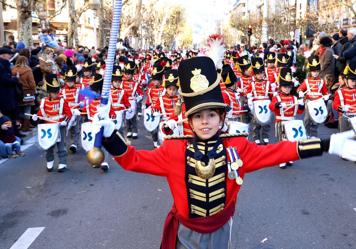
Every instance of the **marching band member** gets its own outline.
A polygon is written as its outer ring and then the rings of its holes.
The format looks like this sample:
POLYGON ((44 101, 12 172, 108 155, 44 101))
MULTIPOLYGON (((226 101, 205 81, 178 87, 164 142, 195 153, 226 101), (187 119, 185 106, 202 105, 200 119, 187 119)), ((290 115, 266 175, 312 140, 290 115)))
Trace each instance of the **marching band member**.
POLYGON ((352 60, 346 67, 345 71, 346 75, 346 82, 344 87, 336 91, 335 96, 333 103, 333 109, 339 111, 339 131, 341 132, 349 130, 353 127, 351 127, 350 118, 356 117, 356 63, 352 60))
MULTIPOLYGON (((95 91, 93 92, 97 93, 97 97, 95 99, 91 100, 87 99, 86 102, 87 116, 88 120, 92 122, 96 120, 97 119, 97 115, 98 109, 101 103, 101 93, 103 84, 103 80, 102 75, 98 74, 96 74, 92 82, 90 82, 90 90, 95 91)), ((92 165, 93 168, 99 168, 99 167, 104 171, 102 172, 107 172, 109 169, 109 164, 105 161, 100 164, 102 165, 92 165)), ((114 115, 116 115, 111 106, 111 105, 110 101, 107 105, 110 109, 109 110, 109 118, 113 118, 117 117, 114 115)), ((107 155, 105 155, 105 158, 107 158, 107 155)))
MULTIPOLYGON (((251 62, 247 54, 243 56, 238 58, 237 60, 237 64, 239 68, 241 75, 240 79, 237 83, 238 89, 240 89, 241 93, 240 102, 241 100, 241 105, 243 106, 247 105, 247 100, 248 88, 250 87, 252 79, 251 72, 251 62)), ((243 114, 242 117, 242 122, 245 123, 249 123, 250 119, 248 114, 243 114)))
POLYGON ((308 59, 307 69, 308 67, 310 74, 298 88, 297 91, 299 98, 304 98, 306 106, 306 112, 304 118, 304 125, 306 129, 307 133, 309 137, 318 137, 318 125, 310 116, 307 103, 310 101, 319 99, 323 97, 325 101, 328 100, 329 95, 328 94, 328 90, 324 81, 324 80, 319 77, 320 68, 320 64, 318 56, 310 56, 308 59))
MULTIPOLYGON (((122 89, 122 76, 121 67, 117 65, 114 65, 113 69, 112 78, 112 87, 110 93, 111 101, 111 107, 112 111, 116 113, 129 108, 130 106, 129 97, 127 93, 122 89)), ((120 132, 123 136, 123 125, 121 125, 120 132)))
POLYGON ((271 87, 272 92, 276 92, 278 90, 277 87, 278 87, 277 84, 278 73, 275 66, 276 62, 276 54, 273 52, 269 52, 267 55, 266 61, 267 61, 266 75, 271 87))
POLYGON ((240 102, 240 91, 238 91, 236 83, 238 81, 234 72, 230 65, 224 64, 226 65, 223 65, 221 76, 222 76, 222 80, 225 85, 226 89, 222 91, 224 101, 229 108, 229 110, 226 117, 228 122, 232 121, 236 121, 241 122, 243 113, 242 110, 244 109, 240 102))
POLYGON ((142 100, 143 96, 143 92, 139 84, 140 83, 133 80, 133 76, 135 72, 136 64, 132 61, 128 61, 125 65, 124 70, 123 87, 124 91, 128 93, 130 104, 131 102, 131 108, 134 108, 134 116, 130 119, 126 119, 126 123, 127 135, 128 138, 138 139, 137 119, 137 104, 142 100))
POLYGON ((82 69, 82 75, 79 80, 79 81, 82 86, 82 88, 89 88, 90 84, 91 81, 92 83, 93 77, 94 68, 95 64, 92 62, 91 58, 87 58, 85 61, 85 62, 82 69))
POLYGON ((77 70, 75 66, 69 66, 65 75, 65 85, 61 90, 61 94, 60 92, 61 97, 66 100, 71 110, 73 115, 75 115, 75 121, 73 122, 73 126, 70 127, 70 134, 72 142, 69 148, 69 149, 72 153, 76 153, 78 148, 81 121, 79 107, 79 90, 81 89, 76 86, 77 70))
MULTIPOLYGON (((268 99, 270 95, 270 88, 269 81, 265 80, 265 69, 263 63, 263 59, 259 57, 251 57, 252 64, 252 68, 254 73, 251 83, 247 89, 248 95, 247 93, 248 98, 253 101, 261 99, 268 99)), ((261 125, 257 120, 255 116, 251 120, 252 132, 253 139, 256 144, 269 144, 269 138, 270 124, 268 123, 261 125)))
MULTIPOLYGON (((150 106, 151 106, 153 112, 154 110, 155 112, 155 107, 156 105, 159 101, 159 97, 162 96, 163 92, 164 92, 164 88, 162 85, 162 80, 165 67, 164 68, 165 63, 161 58, 154 63, 152 71, 152 78, 150 84, 150 85, 147 91, 146 108, 150 106)), ((156 149, 159 145, 158 140, 158 127, 152 131, 151 130, 151 134, 154 146, 156 149)))
MULTIPOLYGON (((277 79, 278 79, 279 89, 278 94, 273 97, 269 107, 275 115, 275 133, 278 141, 286 140, 286 138, 283 127, 283 121, 293 120, 297 114, 302 114, 304 110, 304 103, 302 99, 298 100, 297 97, 292 95, 291 91, 293 87, 292 74, 291 70, 288 68, 282 68, 279 75, 277 79)), ((292 161, 286 163, 284 162, 280 164, 280 168, 285 168, 293 163, 292 161)))
POLYGON ((165 71, 164 80, 164 84, 165 90, 163 94, 159 96, 158 100, 155 105, 155 110, 159 111, 162 115, 162 122, 164 122, 162 128, 162 132, 166 135, 172 135, 174 130, 177 126, 177 122, 181 121, 178 117, 175 112, 177 103, 179 99, 178 92, 179 85, 178 80, 178 71, 179 70, 175 69, 165 71))
POLYGON ((40 107, 38 113, 31 118, 35 121, 37 121, 37 119, 42 117, 45 121, 45 123, 58 123, 60 131, 60 140, 56 142, 53 146, 46 150, 46 157, 47 165, 46 165, 48 172, 52 171, 54 167, 54 148, 57 144, 59 163, 58 168, 58 172, 64 172, 67 168, 67 153, 65 139, 65 132, 67 121, 71 119, 72 115, 71 109, 68 104, 64 99, 59 96, 60 86, 56 74, 47 74, 44 79, 45 86, 48 93, 48 97, 42 99, 40 103, 40 107))
MULTIPOLYGON (((138 150, 133 146, 126 145, 125 140, 115 130, 115 126, 111 120, 103 120, 98 122, 103 128, 103 145, 113 156, 120 166, 127 170, 165 177, 168 181, 174 202, 173 206, 165 221, 161 249, 199 248, 203 249, 212 248, 227 248, 231 245, 232 223, 236 206, 237 196, 242 184, 245 174, 284 162, 320 155, 325 151, 334 154, 339 154, 347 148, 356 146, 356 141, 352 140, 349 133, 333 134, 330 141, 317 139, 300 142, 283 141, 276 144, 260 146, 250 142, 243 136, 221 134, 221 129, 226 115, 224 102, 219 85, 219 78, 213 60, 207 57, 196 57, 182 61, 178 69, 183 98, 186 105, 186 114, 195 136, 168 139, 158 148, 151 151, 145 150, 138 150)), ((356 151, 348 149, 347 158, 356 157, 356 151)))

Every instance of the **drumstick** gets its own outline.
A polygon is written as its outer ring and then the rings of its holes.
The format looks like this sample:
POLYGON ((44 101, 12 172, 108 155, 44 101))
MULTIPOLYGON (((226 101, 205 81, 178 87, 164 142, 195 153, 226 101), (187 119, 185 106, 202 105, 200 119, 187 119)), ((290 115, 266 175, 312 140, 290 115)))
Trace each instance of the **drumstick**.
MULTIPOLYGON (((37 118, 39 119, 50 122, 51 123, 59 123, 59 122, 52 120, 49 119, 41 116, 37 116, 36 114, 37 118)), ((31 117, 35 116, 35 115, 26 113, 24 114, 31 117)))

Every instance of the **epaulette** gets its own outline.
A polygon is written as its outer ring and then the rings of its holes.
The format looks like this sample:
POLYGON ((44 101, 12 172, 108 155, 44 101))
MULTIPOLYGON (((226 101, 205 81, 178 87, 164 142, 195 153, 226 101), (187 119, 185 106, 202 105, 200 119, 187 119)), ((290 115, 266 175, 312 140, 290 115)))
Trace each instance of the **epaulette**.
POLYGON ((167 136, 166 135, 165 140, 182 139, 193 139, 194 137, 190 135, 185 135, 181 136, 167 136))
POLYGON ((248 133, 232 133, 234 134, 227 133, 223 133, 225 134, 221 134, 220 137, 221 138, 225 138, 240 137, 247 137, 248 135, 248 133))

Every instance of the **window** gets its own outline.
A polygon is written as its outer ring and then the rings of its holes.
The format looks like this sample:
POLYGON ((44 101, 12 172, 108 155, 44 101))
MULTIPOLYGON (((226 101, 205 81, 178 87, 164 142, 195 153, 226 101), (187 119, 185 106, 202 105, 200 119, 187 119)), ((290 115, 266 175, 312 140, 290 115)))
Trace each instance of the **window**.
POLYGON ((343 25, 345 26, 349 25, 349 18, 344 18, 343 21, 343 25))

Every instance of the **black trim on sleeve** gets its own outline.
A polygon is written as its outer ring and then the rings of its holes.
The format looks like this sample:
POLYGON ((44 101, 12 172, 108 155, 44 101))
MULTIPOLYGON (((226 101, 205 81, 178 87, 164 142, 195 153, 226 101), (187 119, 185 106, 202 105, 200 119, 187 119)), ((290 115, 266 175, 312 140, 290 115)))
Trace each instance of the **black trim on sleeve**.
POLYGON ((318 138, 314 139, 310 139, 298 142, 298 152, 301 159, 316 156, 321 156, 323 152, 322 143, 322 141, 318 138))
POLYGON ((120 156, 124 154, 127 150, 127 146, 124 139, 117 130, 108 138, 104 138, 102 142, 103 147, 112 155, 115 156, 120 156))

